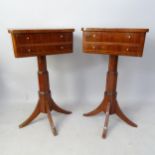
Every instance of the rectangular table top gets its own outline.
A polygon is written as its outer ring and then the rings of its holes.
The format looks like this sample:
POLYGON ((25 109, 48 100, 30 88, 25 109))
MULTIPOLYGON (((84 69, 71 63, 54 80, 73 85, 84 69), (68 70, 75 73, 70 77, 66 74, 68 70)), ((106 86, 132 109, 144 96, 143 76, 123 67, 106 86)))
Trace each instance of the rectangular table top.
POLYGON ((42 56, 47 55, 60 54, 71 53, 73 50, 73 35, 74 29, 68 28, 70 29, 10 29, 7 31, 11 34, 13 45, 15 57, 19 58, 22 57, 42 56))
POLYGON ((150 31, 148 30, 150 29, 140 28, 82 28, 83 36, 83 48, 84 52, 94 54, 105 54, 112 55, 131 56, 139 56, 139 57, 143 55, 143 51, 144 47, 145 39, 146 32, 150 31))

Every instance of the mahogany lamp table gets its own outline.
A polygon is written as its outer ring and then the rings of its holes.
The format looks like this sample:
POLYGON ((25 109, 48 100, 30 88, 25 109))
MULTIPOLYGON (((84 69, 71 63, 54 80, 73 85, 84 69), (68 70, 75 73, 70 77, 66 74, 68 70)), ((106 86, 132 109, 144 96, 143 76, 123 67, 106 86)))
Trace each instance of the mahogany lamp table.
POLYGON ((48 72, 47 70, 46 55, 61 54, 67 53, 71 53, 73 49, 73 35, 74 29, 30 29, 26 30, 16 29, 11 29, 7 31, 12 34, 11 35, 13 44, 14 52, 16 58, 29 57, 35 56, 37 57, 38 65, 38 70, 39 92, 39 99, 37 105, 35 109, 28 119, 22 123, 19 127, 21 128, 26 126, 27 125, 33 120, 41 113, 46 113, 48 117, 51 128, 54 135, 57 135, 57 133, 50 111, 54 110, 58 112, 66 114, 70 114, 72 112, 63 109, 58 106, 54 101, 51 96, 51 92, 50 90, 48 72))
POLYGON ((145 39, 146 32, 150 31, 147 29, 115 29, 109 28, 111 29, 103 28, 85 28, 87 29, 82 28, 83 34, 83 49, 85 53, 98 54, 105 54, 109 55, 109 65, 107 75, 106 84, 106 88, 103 101, 101 103, 96 109, 92 111, 85 114, 83 115, 86 116, 90 116, 95 115, 101 112, 105 112, 106 113, 104 126, 102 137, 106 138, 108 128, 109 116, 111 114, 116 114, 117 116, 128 124, 134 127, 138 126, 133 122, 122 112, 120 108, 116 97, 117 97, 116 87, 117 85, 117 72, 118 56, 132 56, 141 57, 143 53, 143 51, 145 39))

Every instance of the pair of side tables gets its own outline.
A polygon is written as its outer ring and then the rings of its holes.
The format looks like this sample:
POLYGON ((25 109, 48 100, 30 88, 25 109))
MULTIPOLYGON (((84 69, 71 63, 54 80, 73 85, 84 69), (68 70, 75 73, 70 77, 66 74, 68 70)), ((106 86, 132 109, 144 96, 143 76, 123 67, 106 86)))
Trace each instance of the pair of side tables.
MULTIPOLYGON (((106 138, 108 127, 109 115, 116 114, 117 116, 128 124, 134 127, 138 126, 128 118, 121 110, 117 101, 117 94, 116 90, 117 84, 117 70, 118 56, 132 56, 141 57, 143 53, 146 32, 148 32, 148 29, 122 29, 118 28, 114 29, 110 28, 82 28, 83 34, 83 48, 84 52, 94 54, 105 54, 109 55, 109 65, 107 75, 106 83, 106 87, 103 100, 99 106, 94 110, 88 113, 84 114, 84 116, 90 116, 95 115, 101 112, 105 112, 106 115, 104 125, 102 137, 106 138)), ((50 112, 54 110, 58 112, 66 114, 70 114, 71 112, 63 109, 57 105, 53 99, 52 100, 51 93, 49 83, 48 71, 47 70, 46 55, 58 54, 71 53, 73 50, 73 35, 74 29, 32 29, 26 30, 14 29, 10 29, 9 32, 11 34, 15 56, 16 58, 26 57, 37 56, 38 66, 39 95, 39 99, 37 105, 35 109, 28 119, 22 123, 19 127, 21 128, 26 126, 33 120, 41 113, 47 114, 48 118, 53 134, 57 136, 57 132, 54 123, 53 119, 50 112)))

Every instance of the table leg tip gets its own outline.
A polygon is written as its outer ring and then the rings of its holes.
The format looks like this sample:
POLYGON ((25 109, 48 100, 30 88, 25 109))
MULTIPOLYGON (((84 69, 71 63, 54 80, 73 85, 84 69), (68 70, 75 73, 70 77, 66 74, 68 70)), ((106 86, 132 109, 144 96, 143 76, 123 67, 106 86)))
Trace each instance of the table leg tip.
POLYGON ((104 127, 102 137, 104 140, 107 136, 107 127, 104 127))
POLYGON ((53 128, 52 131, 54 136, 57 136, 58 134, 56 128, 53 128))
POLYGON ((103 139, 106 139, 107 135, 104 133, 102 136, 103 139))
POLYGON ((87 113, 83 114, 83 116, 87 117, 91 115, 88 114, 87 113))
POLYGON ((137 129, 138 125, 136 124, 132 127, 136 127, 137 129))
POLYGON ((19 124, 19 128, 23 128, 25 126, 21 124, 20 126, 19 124))

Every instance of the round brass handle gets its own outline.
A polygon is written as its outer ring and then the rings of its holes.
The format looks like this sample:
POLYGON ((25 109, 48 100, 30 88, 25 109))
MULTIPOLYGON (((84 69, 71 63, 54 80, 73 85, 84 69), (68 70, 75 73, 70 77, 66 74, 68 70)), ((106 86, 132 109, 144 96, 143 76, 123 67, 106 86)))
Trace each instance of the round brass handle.
POLYGON ((96 49, 96 46, 94 45, 91 47, 94 49, 96 49))
POLYGON ((61 46, 60 49, 63 50, 64 48, 64 46, 61 46))
POLYGON ((92 38, 96 38, 96 34, 91 35, 94 37, 92 38))
POLYGON ((60 35, 60 38, 64 38, 64 35, 60 35))
POLYGON ((31 50, 31 49, 27 49, 27 50, 30 54, 31 50))
POLYGON ((31 37, 26 37, 27 40, 31 39, 29 38, 31 37))
POLYGON ((126 48, 126 51, 129 51, 129 48, 126 48))
POLYGON ((128 38, 131 39, 131 35, 128 35, 128 38))

